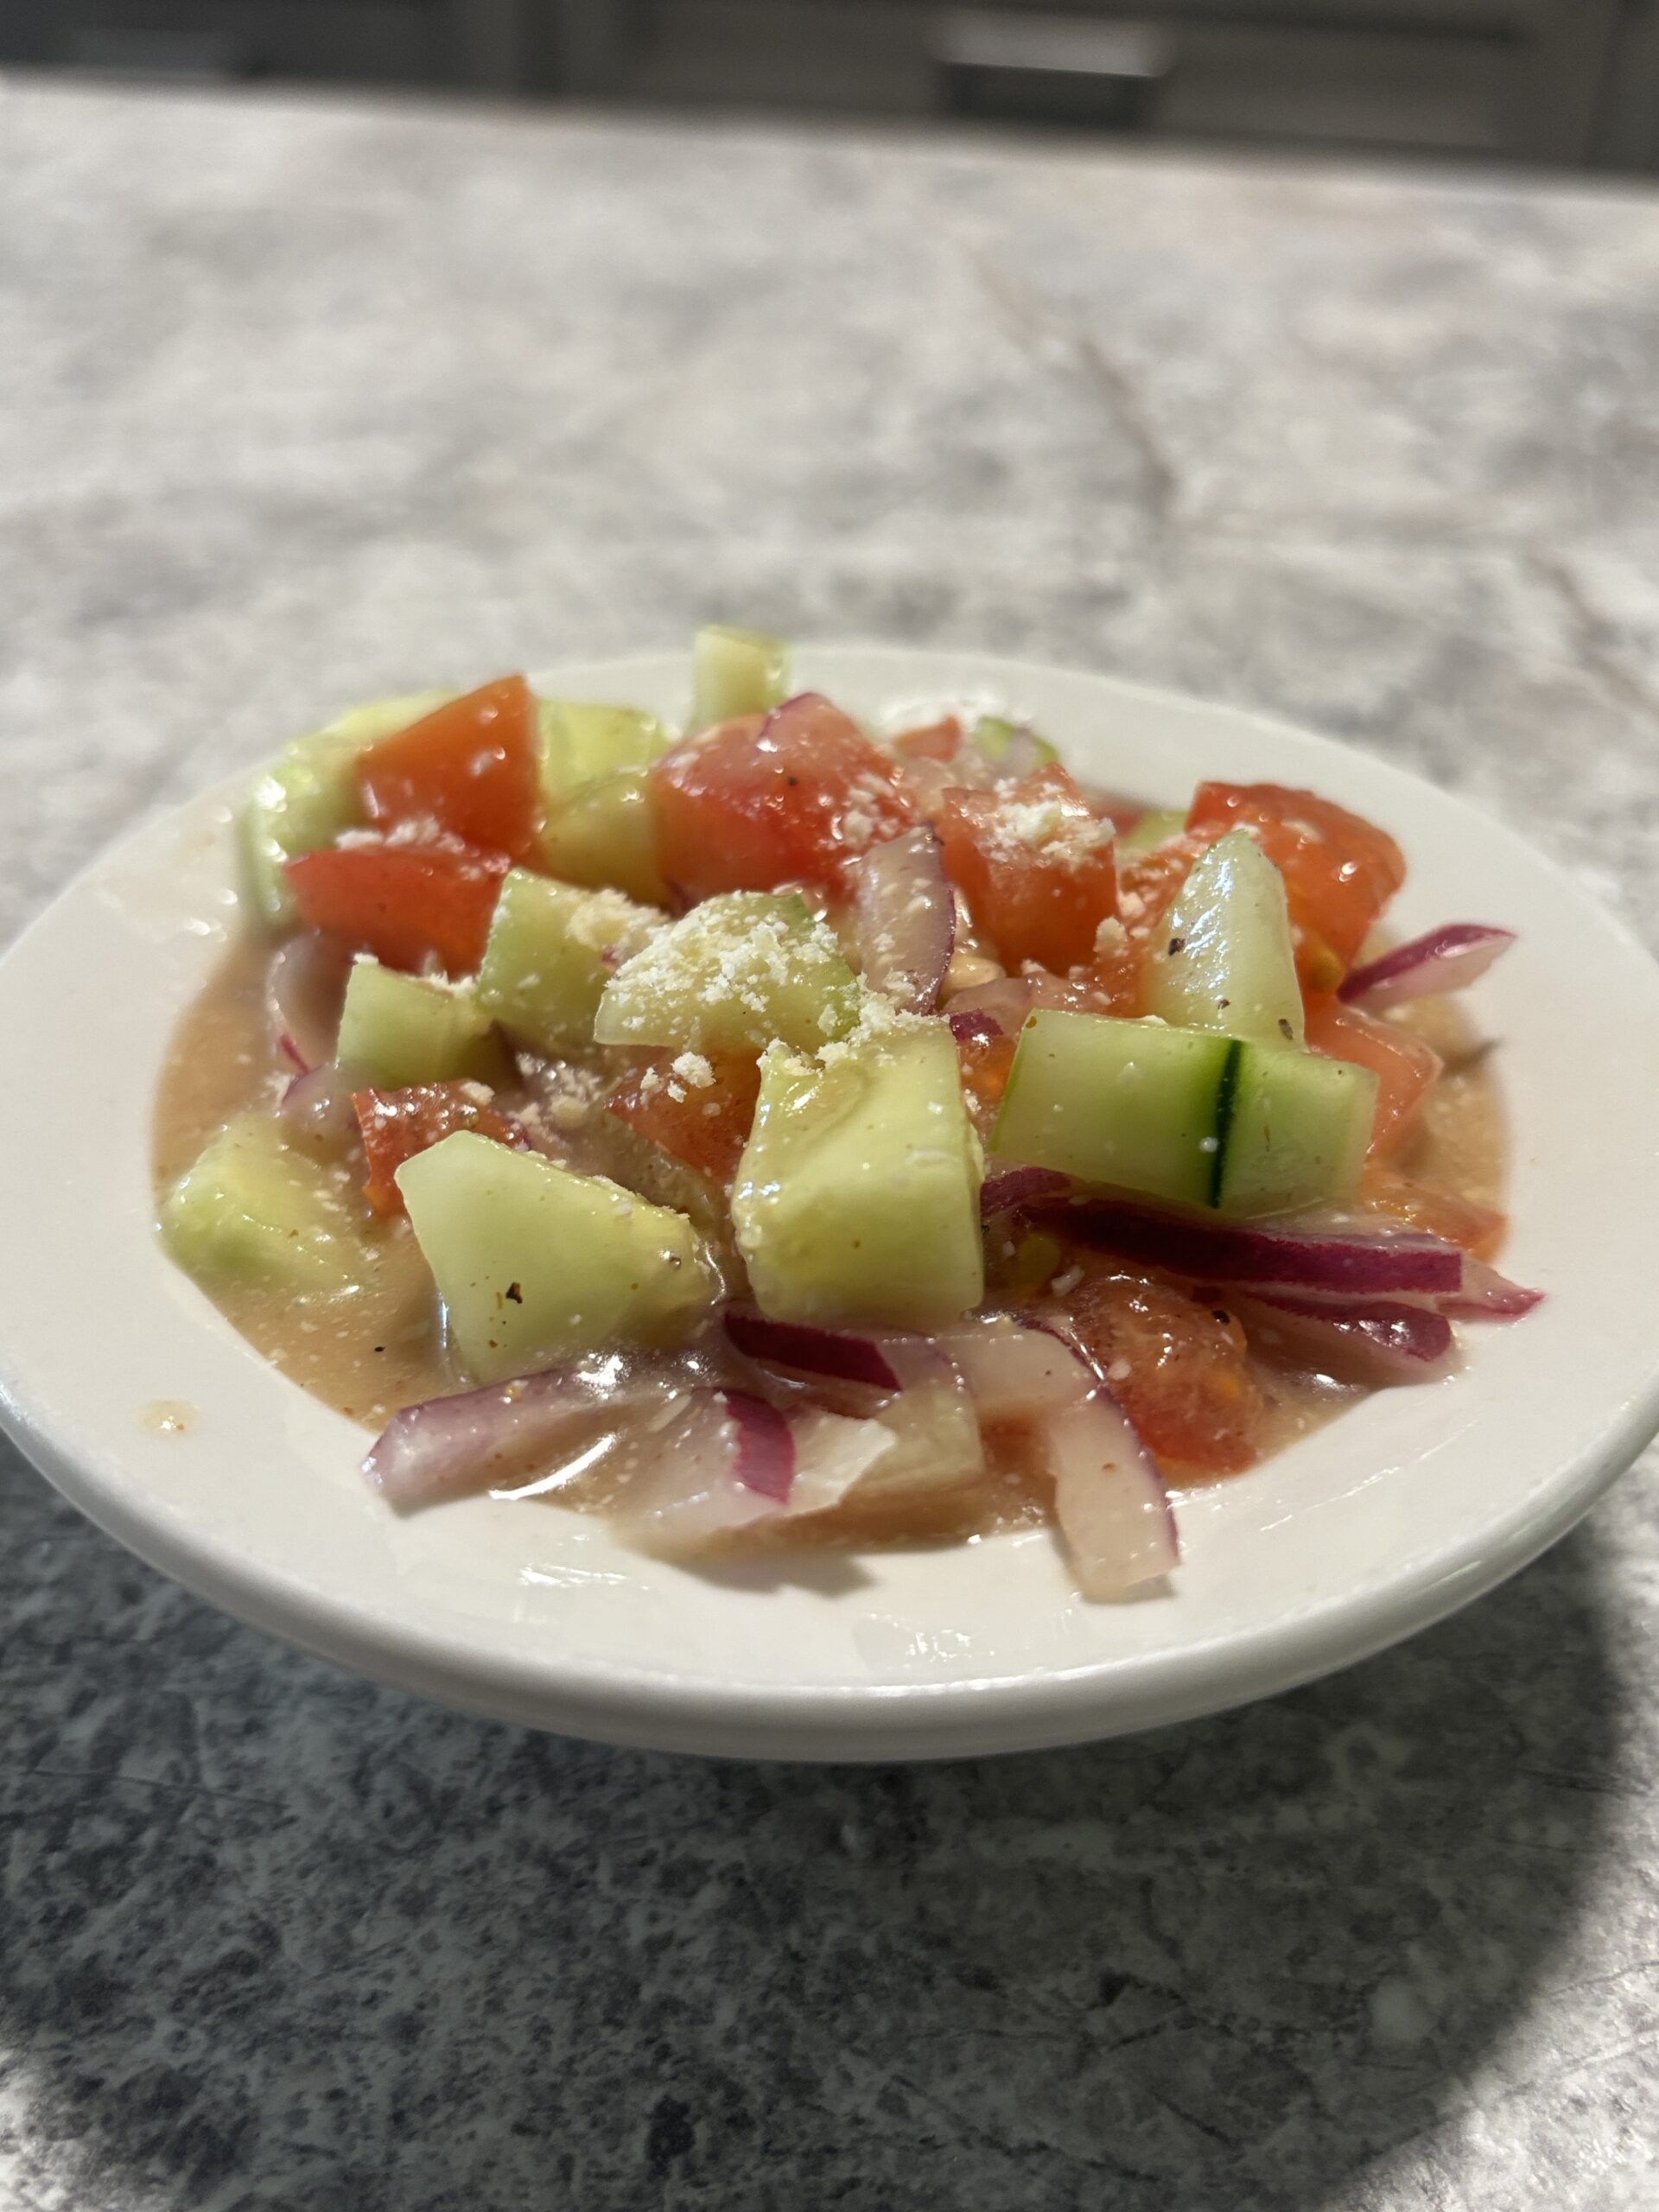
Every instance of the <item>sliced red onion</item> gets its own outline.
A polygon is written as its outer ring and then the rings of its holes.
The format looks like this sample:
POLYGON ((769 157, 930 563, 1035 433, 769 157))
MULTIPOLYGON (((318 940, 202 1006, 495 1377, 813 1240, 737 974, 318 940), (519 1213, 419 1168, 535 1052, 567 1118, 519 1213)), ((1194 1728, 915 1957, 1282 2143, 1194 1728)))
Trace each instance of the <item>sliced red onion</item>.
POLYGON ((1455 1341, 1450 1323, 1440 1312, 1402 1301, 1377 1300, 1324 1301, 1274 1292, 1228 1299, 1228 1304, 1249 1329, 1270 1342, 1275 1332, 1299 1351, 1313 1355, 1342 1373, 1371 1382, 1417 1382, 1430 1378, 1448 1357, 1455 1341))
POLYGON ((953 1009, 947 1019, 953 1039, 959 1043, 994 1040, 1005 1033, 1001 1023, 990 1013, 976 1009, 953 1009))
POLYGON ((331 1058, 294 1077, 286 1086, 276 1112, 286 1135, 307 1150, 325 1157, 342 1154, 359 1134, 359 1122, 353 1103, 353 1082, 331 1058))
POLYGON ((897 1391, 902 1385, 883 1347, 884 1338, 772 1319, 748 1308, 731 1308, 723 1318, 728 1338, 737 1350, 757 1361, 884 1391, 897 1391))
POLYGON ((1481 1259, 1465 1254, 1462 1286, 1456 1296, 1440 1300, 1440 1311, 1453 1319, 1516 1319, 1532 1311, 1544 1299, 1544 1293, 1514 1283, 1481 1259))
POLYGON ((352 957, 352 949, 339 938, 308 930, 287 940, 273 956, 267 976, 267 997, 280 1048, 302 1072, 332 1059, 352 957))
POLYGON ((1091 1201, 1066 1210, 1061 1218, 1066 1231, 1098 1249, 1213 1283, 1273 1286, 1363 1297, 1418 1294, 1455 1297, 1462 1288, 1470 1261, 1459 1247, 1418 1230, 1357 1228, 1345 1217, 1332 1221, 1311 1217, 1285 1226, 1228 1224, 1165 1215, 1111 1201, 1091 1201))
POLYGON ((1500 927, 1472 924, 1450 924, 1431 931, 1351 971, 1338 988, 1339 999, 1370 1012, 1467 987, 1483 975, 1515 940, 1515 932, 1500 927))
POLYGON ((1173 1510, 1157 1469, 1129 1421, 1104 1387, 1098 1387, 1081 1402, 1058 1410, 1041 1427, 1042 1445, 1054 1485, 1055 1513, 1080 1592, 1090 1599, 1113 1599, 1165 1577, 1179 1563, 1179 1546, 1173 1510))
POLYGON ((1020 1324, 1000 1316, 968 1321, 940 1332, 936 1341, 962 1375, 982 1422, 1000 1424, 1044 1420, 1058 1409, 1080 1402, 1095 1386, 1096 1377, 1068 1342, 1049 1331, 1020 1324))
POLYGON ((795 1475, 795 1448, 788 1419, 772 1404, 749 1393, 728 1390, 718 1394, 734 1431, 731 1475, 740 1485, 782 1504, 788 1501, 795 1475))
POLYGON ((629 1378, 620 1357, 603 1356, 490 1387, 428 1401, 396 1414, 365 1458, 363 1472, 394 1505, 407 1507, 510 1481, 546 1464, 569 1448, 626 1424, 644 1423, 684 1389, 686 1376, 670 1369, 629 1378))
POLYGON ((854 868, 855 885, 849 923, 861 972, 870 986, 889 996, 905 1011, 926 1014, 933 1010, 954 944, 956 922, 954 894, 943 870, 939 839, 931 828, 924 825, 868 848, 854 868))
POLYGON ((872 1469, 894 1454, 899 1442, 890 1427, 877 1420, 847 1417, 817 1408, 802 1408, 791 1414, 796 1456, 795 1478, 785 1510, 791 1520, 835 1507, 869 1476, 872 1469))
POLYGON ((1058 1171, 1033 1166, 1014 1166, 988 1173, 981 1186, 981 1219, 986 1222, 1016 1208, 1035 1203, 1055 1200, 1065 1195, 1071 1186, 1071 1179, 1058 1171))
POLYGON ((1018 1035, 1037 1001, 1037 985, 1027 977, 1004 976, 985 984, 972 987, 952 995, 945 1010, 955 1034, 960 1034, 957 1020, 969 1016, 988 1018, 1003 1034, 1018 1035))

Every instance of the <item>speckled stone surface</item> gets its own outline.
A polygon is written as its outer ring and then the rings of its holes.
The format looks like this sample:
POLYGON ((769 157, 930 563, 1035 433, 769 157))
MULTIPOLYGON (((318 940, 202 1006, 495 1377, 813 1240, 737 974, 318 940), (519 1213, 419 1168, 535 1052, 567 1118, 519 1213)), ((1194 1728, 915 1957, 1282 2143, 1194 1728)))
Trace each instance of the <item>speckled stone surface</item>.
MULTIPOLYGON (((1659 201, 1647 194, 1299 167, 60 90, 0 85, 0 928, 14 929, 118 825, 356 696, 575 653, 670 645, 721 612, 805 634, 988 645, 1096 664, 1284 711, 1456 785, 1567 857, 1659 945, 1659 201)), ((9 1457, 1 1461, 0 2204, 45 2212, 1542 2212, 1659 2205, 1659 1581, 1649 1466, 1548 1559, 1461 1618, 1342 1677, 1245 1713, 1110 1747, 954 1768, 851 1772, 701 1765, 582 1747, 457 1718, 353 1681, 229 1624, 127 1560, 9 1457)))

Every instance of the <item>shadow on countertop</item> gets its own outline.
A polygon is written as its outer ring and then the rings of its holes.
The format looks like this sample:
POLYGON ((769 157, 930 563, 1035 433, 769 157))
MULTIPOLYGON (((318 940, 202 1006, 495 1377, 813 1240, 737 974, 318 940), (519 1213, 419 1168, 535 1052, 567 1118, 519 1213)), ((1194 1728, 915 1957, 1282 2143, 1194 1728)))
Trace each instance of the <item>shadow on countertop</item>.
POLYGON ((0 1961, 0 2061, 24 2190, 132 2212, 503 2212, 707 2206, 730 2212, 972 2206, 974 2212, 1301 2212, 1365 2194, 1364 2171, 1435 2122, 1442 2096, 1514 2019, 1573 1925, 1603 1835, 1615 1702, 1591 1530, 1456 1620, 1328 1682, 1238 1714, 1101 1747, 949 1766, 863 1770, 714 1765, 603 1750, 466 1719, 348 1679, 238 1628, 151 1575, 70 1514, 8 1455, 0 1466, 6 1530, 0 1805, 10 1839, 0 1961))

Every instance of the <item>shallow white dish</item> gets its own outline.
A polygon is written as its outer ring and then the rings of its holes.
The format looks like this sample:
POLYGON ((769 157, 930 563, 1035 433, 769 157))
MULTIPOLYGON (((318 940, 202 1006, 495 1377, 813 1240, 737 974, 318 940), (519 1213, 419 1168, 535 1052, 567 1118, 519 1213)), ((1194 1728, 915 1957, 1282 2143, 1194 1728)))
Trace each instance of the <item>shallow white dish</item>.
MULTIPOLYGON (((1373 817, 1401 838, 1412 873, 1392 918, 1406 931, 1455 918, 1513 925, 1521 942, 1470 999, 1499 1057, 1514 1150, 1509 1271, 1550 1294, 1521 1325, 1465 1329, 1465 1370, 1435 1386, 1380 1393, 1254 1472, 1182 1502, 1185 1560, 1169 1594, 1113 1607, 1078 1600, 1044 1532, 963 1546, 692 1572, 627 1553, 598 1521, 545 1506, 470 1500, 400 1521, 359 1480, 365 1435, 264 1363, 162 1254, 152 1230, 148 1158, 151 1103, 169 1031, 237 927, 229 786, 136 832, 85 874, 0 962, 0 1030, 29 1077, 0 1093, 0 1419, 34 1462, 90 1517, 147 1560, 236 1616, 369 1675, 480 1713, 621 1743, 719 1754, 862 1759, 978 1753, 1102 1737, 1239 1704, 1347 1663, 1436 1619, 1494 1585, 1564 1533, 1659 1426, 1659 1332, 1652 1325, 1652 1248, 1659 1224, 1659 969, 1556 868, 1462 804, 1366 757, 1274 721, 1092 676, 969 655, 823 648, 799 655, 799 678, 858 711, 982 690, 1032 715, 1077 766, 1117 788, 1178 799, 1204 776, 1308 785, 1373 817), (182 1431, 156 1432, 157 1401, 191 1408, 182 1431)), ((680 655, 560 668, 545 689, 679 711, 687 669, 680 655)))

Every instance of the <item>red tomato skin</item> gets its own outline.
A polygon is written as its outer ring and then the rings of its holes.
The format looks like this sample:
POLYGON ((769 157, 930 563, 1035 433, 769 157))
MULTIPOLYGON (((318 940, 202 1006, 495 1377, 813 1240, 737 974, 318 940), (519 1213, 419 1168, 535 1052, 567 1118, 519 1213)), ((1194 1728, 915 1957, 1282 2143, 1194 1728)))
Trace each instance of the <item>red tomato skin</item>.
POLYGON ((284 872, 301 917, 308 926, 330 931, 392 967, 413 972, 435 963, 451 976, 469 974, 479 965, 506 861, 504 856, 472 851, 456 845, 423 845, 362 837, 346 844, 305 855, 288 863, 284 872))
POLYGON ((430 835, 448 834, 480 851, 499 853, 517 862, 530 859, 537 851, 540 806, 534 699, 523 676, 513 675, 489 683, 443 706, 365 752, 358 766, 359 790, 368 821, 382 829, 413 824, 430 835))
POLYGON ((894 781, 894 765, 845 715, 817 694, 803 694, 766 715, 738 718, 687 738, 652 766, 648 778, 660 872, 686 905, 725 890, 771 890, 797 881, 834 890, 840 886, 846 863, 874 842, 895 836, 911 824, 912 810, 894 781))
POLYGON ((701 1087, 677 1080, 671 1073, 672 1055, 664 1052, 607 1101, 607 1111, 683 1163, 721 1183, 730 1183, 752 1128, 760 1082, 757 1060, 742 1055, 707 1055, 714 1082, 701 1087))
POLYGON ((1268 784, 1243 785, 1211 782, 1198 785, 1188 816, 1188 831, 1208 834, 1208 842, 1235 827, 1248 827, 1285 878, 1293 927, 1299 934, 1299 965, 1305 984, 1331 989, 1352 962, 1384 907, 1406 879, 1405 860, 1394 839, 1362 817, 1311 792, 1268 784))
POLYGON ((1005 789, 988 791, 960 787, 945 791, 936 818, 946 874, 965 897, 976 927, 994 944, 1004 965, 1014 971, 1030 960, 1060 975, 1092 959, 1100 925, 1116 912, 1116 884, 1109 824, 1100 823, 1066 770, 1050 763, 1005 789), (1033 810, 1044 810, 1057 819, 1056 833, 1036 843, 1022 830, 1022 821, 1033 810))
POLYGON ((1370 1154, 1371 1160, 1385 1159, 1398 1150, 1414 1127, 1421 1104, 1440 1073, 1442 1063, 1432 1048, 1404 1028, 1344 1005, 1330 992, 1305 995, 1307 1046, 1325 1056, 1371 1068, 1377 1073, 1379 1086, 1370 1154))
POLYGON ((387 1217, 406 1211, 395 1179, 397 1171, 404 1162, 460 1130, 471 1131, 506 1144, 517 1141, 517 1126, 468 1094, 474 1087, 458 1083, 435 1083, 392 1090, 367 1089, 353 1094, 353 1104, 359 1121, 367 1169, 364 1192, 374 1211, 387 1217))

